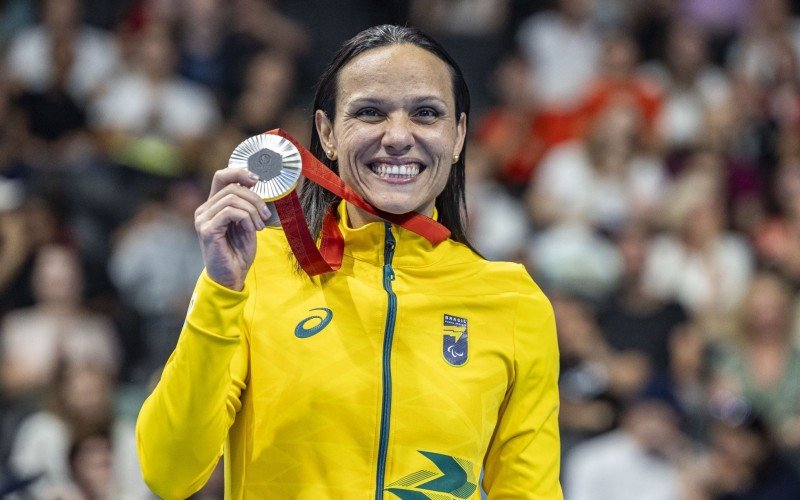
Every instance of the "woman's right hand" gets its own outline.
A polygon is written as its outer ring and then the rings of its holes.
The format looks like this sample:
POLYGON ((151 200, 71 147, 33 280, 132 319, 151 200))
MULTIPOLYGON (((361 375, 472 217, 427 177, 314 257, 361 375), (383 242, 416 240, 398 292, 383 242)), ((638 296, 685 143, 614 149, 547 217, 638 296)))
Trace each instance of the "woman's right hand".
POLYGON ((270 213, 261 197, 249 189, 257 183, 257 178, 246 169, 223 168, 215 173, 208 200, 195 210, 195 228, 198 234, 207 275, 216 282, 228 288, 239 291, 243 289, 245 277, 255 257, 256 245, 256 232, 265 228, 265 221, 269 218, 270 213))

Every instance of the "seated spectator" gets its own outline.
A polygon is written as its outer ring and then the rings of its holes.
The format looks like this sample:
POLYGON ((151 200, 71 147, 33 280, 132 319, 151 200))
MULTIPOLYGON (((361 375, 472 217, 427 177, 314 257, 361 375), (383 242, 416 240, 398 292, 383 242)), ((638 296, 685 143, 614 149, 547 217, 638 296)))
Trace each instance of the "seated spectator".
POLYGON ((467 159, 466 178, 467 205, 470 241, 484 257, 490 260, 519 260, 530 231, 523 207, 519 200, 510 195, 492 174, 496 169, 496 165, 492 157, 479 144, 471 143, 466 146, 470 153, 467 159))
POLYGON ((658 143, 657 131, 655 126, 656 118, 660 114, 662 103, 662 90, 657 81, 639 72, 637 66, 639 58, 638 49, 632 36, 620 30, 607 37, 604 44, 599 73, 591 82, 582 106, 581 119, 585 124, 592 124, 597 116, 609 107, 619 103, 624 103, 633 107, 641 118, 641 125, 643 129, 640 133, 640 137, 649 150, 658 143))
POLYGON ((658 209, 667 180, 659 161, 644 154, 640 148, 641 118, 635 107, 618 102, 596 117, 585 141, 568 142, 553 148, 542 161, 528 195, 528 201, 533 221, 541 226, 570 221, 585 223, 593 227, 612 231, 630 220, 649 220, 658 209))
POLYGON ((800 476, 776 443, 771 430, 762 417, 744 402, 735 398, 724 402, 720 402, 712 409, 711 442, 703 460, 688 474, 697 496, 691 498, 730 500, 796 500, 800 491, 800 476))
POLYGON ((536 76, 523 57, 510 56, 500 61, 491 78, 491 87, 498 103, 480 118, 475 133, 476 142, 487 152, 498 165, 497 178, 517 196, 526 188, 542 158, 551 147, 577 137, 577 122, 572 115, 566 116, 548 111, 542 107, 536 94, 536 76))
POLYGON ((590 83, 596 75, 602 50, 600 38, 591 18, 592 12, 591 3, 585 0, 559 0, 557 9, 544 11, 523 21, 516 36, 521 52, 533 69, 537 83, 537 93, 545 109, 567 113, 571 112, 581 103, 590 83))
POLYGON ((616 239, 622 262, 622 272, 619 286, 608 305, 601 311, 598 320, 603 336, 611 348, 620 352, 632 351, 644 354, 651 364, 654 377, 666 381, 671 377, 672 354, 671 349, 679 327, 689 319, 685 311, 675 300, 662 300, 649 293, 643 282, 644 265, 651 239, 647 229, 640 225, 630 225, 621 230, 616 239))
POLYGON ((26 134, 23 152, 25 161, 31 167, 50 173, 54 170, 67 167, 83 166, 94 152, 94 145, 86 129, 86 116, 83 104, 71 96, 67 87, 70 71, 75 62, 76 48, 74 38, 53 34, 51 86, 43 90, 25 90, 16 98, 15 103, 24 117, 26 125, 26 134))
POLYGON ((576 221, 557 224, 535 233, 528 246, 524 255, 525 263, 542 286, 582 296, 596 303, 604 303, 617 286, 622 266, 618 250, 613 243, 586 225, 576 221))
POLYGON ((685 176, 665 202, 671 231, 656 237, 648 253, 645 265, 644 278, 645 288, 653 295, 663 300, 675 300, 698 319, 709 336, 716 338, 729 332, 730 317, 744 297, 752 271, 752 257, 746 241, 738 235, 725 230, 724 210, 719 194, 719 187, 715 178, 704 175, 685 176))
POLYGON ((232 121, 235 127, 243 134, 244 138, 261 133, 267 130, 280 127, 287 128, 286 125, 291 117, 290 101, 292 97, 295 83, 295 68, 293 60, 279 52, 263 52, 256 55, 249 64, 247 70, 244 89, 234 104, 232 121))
POLYGON ((275 51, 264 51, 254 54, 245 71, 244 87, 239 95, 232 102, 225 122, 204 144, 204 150, 199 166, 200 173, 209 180, 220 165, 226 164, 234 148, 248 137, 276 128, 283 128, 303 143, 307 142, 310 123, 305 113, 291 105, 296 90, 295 79, 297 69, 293 60, 283 53, 275 51))
POLYGON ((105 147, 112 158, 124 164, 155 175, 176 176, 182 174, 195 159, 201 139, 212 131, 219 121, 219 111, 211 93, 199 85, 179 77, 175 72, 176 62, 175 46, 167 26, 153 25, 141 34, 136 50, 133 71, 111 82, 107 90, 90 108, 90 123, 101 133, 105 147))
MULTIPOLYGON (((19 478, 37 477, 29 491, 36 498, 62 498, 58 495, 101 487, 107 492, 107 496, 89 498, 152 499, 141 476, 135 449, 134 422, 116 418, 113 412, 112 401, 114 380, 105 367, 85 365, 69 367, 62 365, 63 370, 54 387, 54 399, 51 407, 28 417, 22 424, 16 436, 10 459, 13 470, 19 478), (89 446, 102 446, 97 437, 106 437, 105 446, 111 446, 110 456, 100 457, 93 470, 87 470, 84 461, 91 460, 89 446), (103 477, 106 468, 110 468, 111 478, 103 477)), ((95 455, 103 455, 102 449, 95 449, 95 455)))
POLYGON ((194 211, 201 202, 203 196, 198 187, 190 182, 175 182, 171 186, 165 199, 152 201, 144 205, 128 224, 122 227, 115 241, 109 261, 109 277, 119 293, 124 304, 134 310, 141 318, 141 339, 146 351, 140 365, 133 369, 132 377, 139 381, 148 379, 152 371, 163 365, 174 348, 196 280, 203 266, 193 222, 194 211), (165 251, 164 243, 169 241, 169 251, 165 251))
POLYGON ((706 110, 727 104, 730 93, 729 82, 723 71, 709 63, 707 42, 703 32, 687 21, 677 21, 668 28, 665 59, 663 63, 651 63, 646 69, 660 84, 664 92, 664 103, 656 119, 657 127, 660 131, 662 142, 669 156, 681 153, 692 148, 703 131, 706 110))
POLYGON ((789 448, 800 448, 800 416, 797 412, 800 407, 800 350, 794 342, 793 329, 793 295, 791 289, 782 277, 772 272, 761 271, 755 275, 744 302, 736 336, 732 341, 721 346, 713 368, 712 401, 734 397, 742 398, 750 403, 755 411, 761 414, 777 440, 776 444, 789 448))
POLYGON ((762 261, 778 268, 796 285, 800 283, 800 157, 792 156, 784 159, 781 163, 775 179, 773 192, 779 209, 778 213, 760 222, 755 230, 753 243, 758 256, 762 261))
POLYGON ((74 0, 47 0, 42 3, 42 23, 23 31, 14 37, 9 46, 5 69, 10 80, 26 91, 42 93, 53 87, 55 74, 54 56, 59 49, 56 44, 70 40, 74 53, 66 75, 65 87, 71 97, 81 104, 86 103, 118 68, 119 64, 118 49, 112 36, 98 29, 81 24, 81 2, 74 0))
POLYGON ((587 441, 575 447, 567 459, 564 472, 564 487, 566 498, 573 500, 624 500, 634 498, 638 500, 671 500, 683 498, 679 465, 689 443, 679 430, 679 416, 674 407, 661 399, 647 398, 632 403, 626 409, 619 429, 587 441))
POLYGON ((561 370, 559 384, 561 399, 560 422, 563 447, 566 453, 576 444, 612 429, 617 426, 621 406, 641 391, 649 379, 650 372, 647 360, 641 355, 628 353, 616 354, 608 347, 599 331, 594 314, 585 301, 562 294, 551 294, 558 330, 561 370))
POLYGON ((83 277, 78 257, 74 251, 64 246, 52 245, 38 251, 32 273, 32 284, 36 303, 33 307, 12 311, 5 316, 0 327, 0 390, 10 397, 41 391, 54 382, 59 359, 69 366, 87 363, 96 363, 115 374, 119 367, 120 355, 116 334, 110 321, 107 317, 85 310, 81 303, 83 277))

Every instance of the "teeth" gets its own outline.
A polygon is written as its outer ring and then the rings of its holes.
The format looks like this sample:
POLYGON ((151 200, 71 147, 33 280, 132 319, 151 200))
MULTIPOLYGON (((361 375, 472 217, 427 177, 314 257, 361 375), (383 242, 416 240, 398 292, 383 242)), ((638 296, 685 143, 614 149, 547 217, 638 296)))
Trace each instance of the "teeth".
POLYGON ((392 165, 381 163, 370 164, 371 171, 382 177, 403 178, 408 178, 417 176, 420 171, 420 165, 413 163, 398 165, 392 165))

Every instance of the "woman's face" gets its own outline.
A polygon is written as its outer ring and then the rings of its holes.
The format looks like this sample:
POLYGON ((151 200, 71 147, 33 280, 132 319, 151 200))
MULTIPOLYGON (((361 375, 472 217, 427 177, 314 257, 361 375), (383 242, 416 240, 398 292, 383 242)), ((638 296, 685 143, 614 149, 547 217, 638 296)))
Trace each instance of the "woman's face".
POLYGON ((335 152, 341 178, 375 207, 390 213, 400 214, 415 211, 428 215, 432 213, 435 199, 445 187, 455 155, 461 152, 466 130, 466 115, 456 116, 451 77, 448 66, 432 53, 411 44, 402 44, 368 50, 349 61, 339 72, 335 119, 333 124, 320 109, 316 115, 316 124, 324 150, 335 152))

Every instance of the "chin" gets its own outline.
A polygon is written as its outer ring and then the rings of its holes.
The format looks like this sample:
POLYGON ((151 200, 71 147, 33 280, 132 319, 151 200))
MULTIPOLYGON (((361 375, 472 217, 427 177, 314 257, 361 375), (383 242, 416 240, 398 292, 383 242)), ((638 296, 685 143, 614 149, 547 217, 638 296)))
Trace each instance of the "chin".
POLYGON ((416 209, 404 204, 379 203, 372 205, 376 208, 382 211, 393 214, 399 215, 414 211, 416 209))

